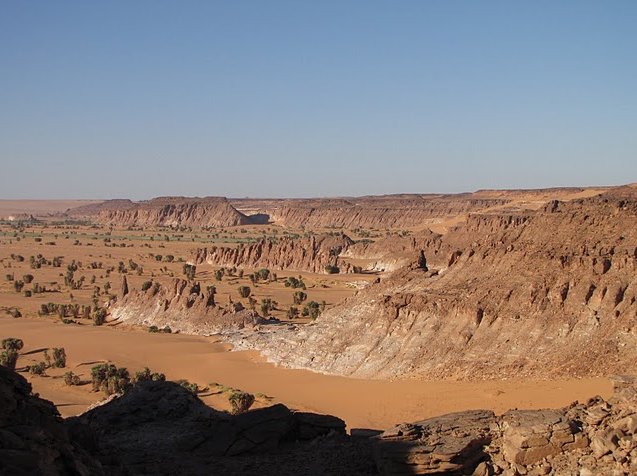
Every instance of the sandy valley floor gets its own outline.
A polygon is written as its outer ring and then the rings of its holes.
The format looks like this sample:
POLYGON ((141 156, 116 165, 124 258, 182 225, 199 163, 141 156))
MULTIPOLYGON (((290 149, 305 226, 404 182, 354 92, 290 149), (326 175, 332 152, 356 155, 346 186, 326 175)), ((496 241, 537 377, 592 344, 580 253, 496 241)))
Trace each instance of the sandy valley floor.
MULTIPOLYGON (((110 361, 133 372, 146 366, 165 373, 168 379, 184 378, 203 387, 210 386, 211 390, 199 395, 208 403, 222 409, 227 403, 225 397, 214 390, 213 382, 260 394, 259 405, 281 402, 293 408, 337 415, 345 420, 350 428, 362 427, 382 429, 403 421, 413 421, 438 414, 476 408, 484 408, 502 412, 510 408, 536 408, 564 406, 575 400, 583 400, 598 394, 608 398, 612 391, 609 381, 601 378, 545 381, 432 382, 428 381, 370 381, 323 375, 307 371, 278 368, 265 362, 255 352, 230 352, 228 346, 212 338, 171 334, 152 334, 145 331, 86 325, 65 325, 56 320, 44 318, 21 318, 0 317, 0 337, 17 337, 24 340, 25 345, 18 363, 18 367, 43 359, 41 349, 49 347, 65 347, 68 358, 67 367, 88 381, 91 366, 98 362, 110 361)), ((24 375, 32 382, 35 392, 57 404, 62 416, 79 414, 89 405, 103 398, 103 394, 90 392, 90 385, 66 387, 60 377, 64 371, 48 370, 49 377, 24 375)))

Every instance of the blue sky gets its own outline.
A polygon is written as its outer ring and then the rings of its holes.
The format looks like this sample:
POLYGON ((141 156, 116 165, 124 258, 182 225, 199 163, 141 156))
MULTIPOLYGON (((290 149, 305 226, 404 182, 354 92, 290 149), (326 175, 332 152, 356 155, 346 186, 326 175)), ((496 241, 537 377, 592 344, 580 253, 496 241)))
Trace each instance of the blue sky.
POLYGON ((0 198, 147 198, 160 195, 283 197, 351 195, 411 192, 457 192, 488 188, 529 188, 570 185, 617 184, 637 181, 637 6, 635 1, 302 1, 18 1, 0 2, 0 198))

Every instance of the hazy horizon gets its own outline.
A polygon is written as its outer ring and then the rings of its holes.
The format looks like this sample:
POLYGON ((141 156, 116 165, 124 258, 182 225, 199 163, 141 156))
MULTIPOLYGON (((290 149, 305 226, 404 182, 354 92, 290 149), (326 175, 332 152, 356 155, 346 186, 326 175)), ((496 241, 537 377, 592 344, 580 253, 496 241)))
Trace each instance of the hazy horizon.
POLYGON ((148 199, 159 196, 225 196, 235 198, 313 198, 395 194, 458 193, 487 189, 521 189, 618 185, 637 181, 637 90, 634 86, 637 3, 629 1, 447 2, 332 1, 322 2, 174 2, 141 0, 137 2, 6 2, 0 6, 0 199, 148 199))

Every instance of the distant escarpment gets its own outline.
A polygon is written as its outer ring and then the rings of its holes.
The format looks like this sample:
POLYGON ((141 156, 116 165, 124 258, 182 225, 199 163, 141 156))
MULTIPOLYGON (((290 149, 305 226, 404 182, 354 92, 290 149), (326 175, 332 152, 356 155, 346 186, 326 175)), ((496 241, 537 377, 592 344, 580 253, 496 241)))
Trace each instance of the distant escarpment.
POLYGON ((349 268, 339 260, 339 255, 352 246, 354 242, 344 234, 327 234, 316 236, 312 235, 298 238, 286 237, 276 240, 266 239, 250 244, 240 244, 236 247, 220 247, 200 248, 195 251, 193 261, 197 264, 205 263, 217 266, 249 268, 267 268, 281 270, 305 271, 315 273, 326 273, 328 266, 333 271, 347 272, 349 268))
POLYGON ((592 198, 567 202, 551 202, 537 212, 518 215, 476 215, 444 237, 438 253, 431 262, 430 271, 405 267, 321 315, 314 324, 289 332, 284 330, 237 339, 237 346, 259 348, 272 361, 286 366, 307 368, 328 373, 380 378, 414 374, 428 378, 501 378, 505 376, 589 376, 637 370, 637 200, 633 188, 592 198))
POLYGON ((417 195, 378 197, 364 197, 353 199, 286 200, 263 209, 272 222, 286 227, 311 229, 328 228, 332 227, 349 229, 358 228, 393 229, 423 226, 437 219, 442 219, 509 203, 509 199, 503 198, 494 199, 486 198, 475 199, 468 195, 417 195))
POLYGON ((239 212, 223 197, 190 198, 184 197, 160 197, 148 201, 138 202, 132 202, 128 200, 114 200, 72 209, 66 212, 66 216, 88 218, 104 224, 119 226, 158 226, 177 227, 181 226, 198 228, 234 226, 251 224, 260 219, 249 217, 239 212))
POLYGON ((132 290, 117 300, 110 310, 112 319, 134 325, 154 326, 160 329, 168 327, 172 330, 190 334, 212 334, 231 329, 240 329, 266 322, 253 311, 243 309, 240 303, 230 303, 226 306, 220 306, 215 301, 215 286, 202 287, 199 283, 176 278, 170 284, 162 285, 157 282, 149 282, 140 290, 132 290))

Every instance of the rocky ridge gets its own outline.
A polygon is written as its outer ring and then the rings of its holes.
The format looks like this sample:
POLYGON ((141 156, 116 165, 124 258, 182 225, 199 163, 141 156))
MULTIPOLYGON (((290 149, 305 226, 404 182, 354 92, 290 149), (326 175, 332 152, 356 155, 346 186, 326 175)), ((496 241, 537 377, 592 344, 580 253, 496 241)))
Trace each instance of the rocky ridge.
POLYGON ((381 474, 403 475, 412 474, 440 474, 485 476, 500 474, 513 476, 568 475, 590 476, 599 474, 618 475, 636 474, 637 468, 637 396, 634 377, 614 377, 615 395, 607 401, 599 397, 558 410, 511 410, 500 416, 484 410, 460 412, 413 423, 402 424, 384 432, 379 438, 375 448, 376 461, 381 474))
POLYGON ((432 269, 428 272, 406 267, 326 312, 313 324, 292 329, 280 328, 255 334, 229 334, 228 338, 239 348, 257 348, 276 364, 337 374, 376 378, 412 375, 428 378, 498 378, 509 375, 536 377, 587 375, 606 375, 610 372, 637 371, 637 200, 631 188, 598 197, 564 203, 553 201, 535 213, 474 215, 463 226, 449 232, 443 239, 443 246, 434 238, 425 249, 432 269))
POLYGON ((210 335, 224 331, 248 328, 267 321, 250 310, 246 310, 238 303, 226 307, 220 306, 215 302, 215 292, 214 287, 203 288, 199 283, 176 278, 166 286, 154 283, 144 290, 138 289, 120 293, 120 297, 110 308, 111 319, 133 325, 154 326, 161 328, 168 327, 172 330, 190 334, 210 335))
POLYGON ((240 244, 236 247, 213 246, 209 248, 200 248, 194 251, 193 262, 197 264, 205 263, 215 266, 248 268, 265 268, 283 270, 305 271, 315 273, 326 273, 326 266, 334 266, 342 268, 341 272, 347 272, 349 268, 339 260, 339 256, 355 243, 350 238, 343 234, 327 235, 313 235, 298 238, 284 237, 276 240, 264 239, 252 244, 240 244))

